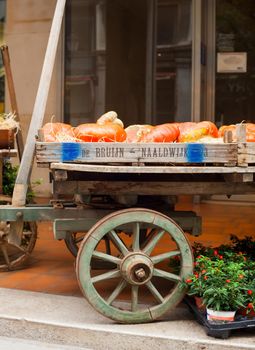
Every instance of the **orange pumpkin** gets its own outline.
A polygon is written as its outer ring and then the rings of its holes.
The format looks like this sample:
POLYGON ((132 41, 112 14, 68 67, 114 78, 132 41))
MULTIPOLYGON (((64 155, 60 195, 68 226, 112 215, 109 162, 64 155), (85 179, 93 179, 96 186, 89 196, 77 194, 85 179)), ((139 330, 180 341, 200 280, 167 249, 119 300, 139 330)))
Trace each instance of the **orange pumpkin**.
POLYGON ((125 141, 126 137, 126 133, 125 131, 120 125, 112 123, 107 123, 103 125, 101 125, 94 123, 85 123, 87 124, 82 124, 76 127, 74 130, 75 137, 85 142, 121 142, 125 141))
POLYGON ((163 124, 155 126, 150 132, 142 136, 141 142, 175 142, 179 135, 179 131, 178 126, 174 123, 165 123, 167 124, 163 124))
POLYGON ((142 138, 150 132, 154 127, 151 125, 140 125, 134 124, 136 125, 131 125, 126 128, 125 129, 126 135, 127 133, 126 142, 130 143, 141 142, 142 138))
POLYGON ((196 123, 194 122, 190 122, 178 123, 179 131, 180 129, 180 134, 178 138, 178 142, 194 142, 202 138, 202 137, 209 136, 217 138, 218 136, 218 130, 215 124, 209 121, 203 121, 201 122, 196 123))
POLYGON ((71 140, 76 138, 74 136, 73 128, 71 125, 59 122, 54 123, 50 122, 44 125, 42 129, 43 133, 44 141, 47 142, 54 142, 61 141, 58 139, 64 135, 71 140))
POLYGON ((232 125, 233 124, 229 125, 224 125, 219 128, 219 137, 223 137, 226 131, 232 131, 233 135, 234 138, 234 134, 236 138, 236 125, 232 125))
MULTIPOLYGON (((232 132, 233 140, 235 143, 237 140, 236 129, 236 125, 232 125, 234 124, 230 125, 224 125, 219 128, 219 136, 223 137, 225 132, 227 131, 231 131, 232 132)), ((246 141, 249 142, 255 142, 255 124, 253 123, 246 123, 246 141)))

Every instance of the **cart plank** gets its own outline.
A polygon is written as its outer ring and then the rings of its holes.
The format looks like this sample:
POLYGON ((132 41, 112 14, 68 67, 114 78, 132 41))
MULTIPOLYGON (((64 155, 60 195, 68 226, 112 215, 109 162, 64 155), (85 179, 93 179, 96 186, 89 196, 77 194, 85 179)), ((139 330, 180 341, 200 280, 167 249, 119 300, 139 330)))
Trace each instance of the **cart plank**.
POLYGON ((15 149, 1 149, 0 152, 0 158, 4 158, 15 157, 17 156, 17 150, 15 149))
POLYGON ((210 194, 224 194, 228 195, 237 194, 249 194, 255 192, 255 184, 250 182, 243 182, 239 183, 233 182, 220 182, 188 181, 146 181, 148 182, 140 181, 60 181, 62 182, 53 181, 53 190, 56 195, 69 195, 80 194, 85 195, 89 194, 100 195, 118 195, 122 194, 129 195, 133 194, 138 195, 192 195, 199 194, 197 195, 210 194))
POLYGON ((50 168, 53 170, 61 170, 70 171, 85 172, 108 173, 146 173, 150 174, 154 173, 169 174, 210 174, 218 173, 227 174, 238 174, 255 173, 255 166, 251 166, 246 168, 235 166, 231 167, 223 166, 177 166, 174 165, 170 166, 153 166, 149 165, 145 166, 115 165, 99 165, 87 164, 65 163, 60 162, 58 163, 51 163, 50 168))

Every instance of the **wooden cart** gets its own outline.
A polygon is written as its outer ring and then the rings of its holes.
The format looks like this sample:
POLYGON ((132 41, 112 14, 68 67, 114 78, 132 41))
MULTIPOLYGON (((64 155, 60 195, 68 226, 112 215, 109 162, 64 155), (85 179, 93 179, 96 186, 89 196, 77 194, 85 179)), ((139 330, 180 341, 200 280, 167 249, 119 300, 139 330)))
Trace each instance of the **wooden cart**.
POLYGON ((120 322, 135 323, 152 321, 159 318, 182 300, 185 291, 181 286, 182 280, 193 272, 193 261, 192 252, 184 231, 197 235, 201 232, 201 222, 194 212, 175 212, 173 203, 166 200, 181 194, 194 194, 198 195, 211 194, 246 194, 255 192, 253 179, 255 171, 255 144, 245 142, 245 126, 240 125, 239 139, 237 143, 228 142, 221 144, 174 144, 74 143, 45 143, 35 139, 42 124, 56 49, 65 5, 65 0, 58 0, 29 131, 15 186, 11 205, 0 206, 0 220, 5 223, 7 228, 1 232, 0 248, 3 254, 3 262, 0 269, 18 269, 32 251, 36 237, 36 221, 52 221, 54 225, 54 234, 56 239, 65 239, 70 251, 76 256, 76 269, 78 282, 84 295, 94 308, 106 316, 120 322), (47 205, 26 204, 26 196, 34 154, 38 165, 49 166, 53 184, 53 200, 47 205), (127 301, 119 303, 118 299, 124 291, 127 301))
MULTIPOLYGON (((54 143, 36 142, 36 160, 38 166, 49 166, 53 184, 53 199, 49 205, 42 206, 30 205, 1 207, 0 220, 10 222, 10 230, 5 240, 13 247, 20 247, 20 256, 28 256, 31 251, 29 236, 34 243, 35 232, 24 230, 24 223, 31 223, 48 220, 54 222, 54 234, 56 239, 64 239, 73 255, 77 255, 76 260, 77 279, 84 295, 94 308, 108 317, 118 321, 132 323, 147 322, 160 318, 163 314, 181 301, 185 292, 180 286, 183 279, 193 272, 192 252, 184 231, 199 236, 201 229, 201 222, 194 212, 175 212, 174 205, 165 200, 181 194, 205 195, 212 194, 246 194, 255 192, 253 177, 255 172, 255 145, 246 143, 202 144, 196 143, 180 144, 174 143, 160 144, 88 143, 54 143), (124 306, 117 299, 123 293, 129 297, 124 306), (148 303, 143 295, 146 290, 152 295, 148 303), (27 246, 23 246, 25 237, 27 246), (172 265, 177 260, 178 264, 172 265)), ((11 255, 6 258, 5 267, 9 269, 17 267, 17 256, 12 262, 11 255)))

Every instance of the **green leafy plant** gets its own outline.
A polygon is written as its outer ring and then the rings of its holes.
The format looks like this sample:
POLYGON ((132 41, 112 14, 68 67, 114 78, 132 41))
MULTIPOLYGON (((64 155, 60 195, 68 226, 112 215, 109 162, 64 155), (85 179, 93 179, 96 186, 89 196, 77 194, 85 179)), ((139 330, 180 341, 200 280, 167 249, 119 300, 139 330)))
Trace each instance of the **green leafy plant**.
MULTIPOLYGON (((3 194, 10 196, 12 196, 15 183, 19 167, 18 165, 14 165, 9 161, 5 161, 3 165, 3 194)), ((37 179, 36 181, 32 182, 31 186, 27 193, 27 201, 30 202, 35 196, 35 187, 42 184, 42 179, 37 179)))
POLYGON ((245 274, 243 283, 245 288, 245 306, 243 310, 246 315, 250 315, 255 316, 255 261, 252 260, 248 258, 246 261, 246 274, 245 274))
POLYGON ((245 236, 244 238, 240 239, 235 235, 233 234, 230 236, 231 246, 234 252, 242 252, 246 254, 250 259, 255 260, 255 253, 254 255, 255 249, 255 240, 253 237, 249 236, 245 236))
MULTIPOLYGON (((211 249, 199 244, 195 246, 195 252, 196 258, 194 264, 194 273, 183 281, 182 287, 187 288, 187 294, 191 296, 202 298, 204 305, 208 308, 220 311, 229 311, 242 310, 242 314, 250 315, 254 318, 255 296, 255 262, 246 254, 246 250, 235 252, 235 245, 232 244, 211 249), (202 252, 209 255, 196 255, 202 252)), ((250 242, 250 238, 247 240, 250 242)))
POLYGON ((187 288, 187 294, 191 296, 201 297, 203 299, 203 303, 206 307, 214 310, 229 311, 233 311, 245 306, 248 296, 247 289, 248 291, 249 270, 247 267, 247 258, 242 254, 237 254, 233 252, 226 251, 224 255, 219 254, 218 250, 214 249, 213 255, 209 257, 202 255, 197 256, 194 265, 194 274, 185 279, 183 286, 187 288))
POLYGON ((5 161, 3 165, 3 194, 10 196, 12 196, 13 191, 18 171, 18 166, 16 166, 12 165, 12 163, 8 161, 5 161))
POLYGON ((203 302, 206 306, 206 307, 214 310, 229 311, 234 311, 245 305, 245 287, 243 281, 245 273, 244 266, 244 262, 227 260, 221 259, 212 260, 201 257, 198 262, 203 265, 204 271, 204 283, 203 302))

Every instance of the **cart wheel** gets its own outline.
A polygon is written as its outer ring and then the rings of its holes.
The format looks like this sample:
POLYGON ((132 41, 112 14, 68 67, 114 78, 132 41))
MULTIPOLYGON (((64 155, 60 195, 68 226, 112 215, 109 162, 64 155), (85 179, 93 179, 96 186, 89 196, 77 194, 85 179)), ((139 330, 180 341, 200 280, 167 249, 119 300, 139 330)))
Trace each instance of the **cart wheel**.
MULTIPOLYGON (((86 235, 86 233, 82 232, 81 233, 73 232, 68 235, 69 236, 65 239, 65 243, 68 249, 72 254, 75 258, 77 256, 79 248, 80 245, 86 235)), ((104 238, 105 242, 105 250, 107 254, 110 254, 110 245, 108 237, 106 237, 104 238)))
POLYGON ((81 244, 77 258, 76 271, 81 290, 92 306, 102 314, 114 320, 124 323, 139 323, 152 321, 158 319, 165 313, 176 306, 183 298, 185 291, 180 286, 182 279, 193 272, 193 259, 190 245, 182 230, 173 220, 158 212, 147 209, 136 208, 118 211, 103 218, 92 227, 81 244), (91 261, 94 257, 106 262, 110 262, 115 265, 115 269, 100 271, 91 271, 91 261), (111 245, 111 254, 102 253, 102 240, 107 236, 111 245), (147 232, 146 241, 140 245, 140 233, 146 228, 147 232), (173 270, 171 261, 179 262, 178 269, 173 270))
POLYGON ((37 236, 37 227, 36 222, 25 222, 23 227, 23 231, 21 245, 19 246, 12 244, 8 243, 7 239, 8 235, 9 228, 9 224, 1 222, 0 233, 0 271, 8 271, 20 269, 24 267, 24 263, 26 262, 33 250, 36 242, 37 236))
MULTIPOLYGON (((86 233, 82 232, 77 233, 75 232, 71 232, 65 240, 65 243, 68 249, 74 257, 76 257, 78 253, 79 247, 81 243, 86 235, 86 233)), ((101 269, 105 267, 106 266, 111 269, 116 267, 112 263, 106 262, 103 261, 97 258, 92 258, 91 267, 93 269, 101 269)), ((105 247, 104 252, 108 254, 111 254, 110 249, 110 245, 108 237, 104 238, 105 247)))

